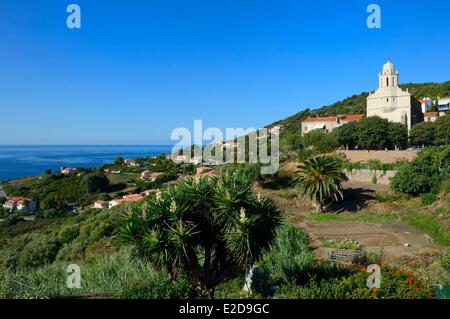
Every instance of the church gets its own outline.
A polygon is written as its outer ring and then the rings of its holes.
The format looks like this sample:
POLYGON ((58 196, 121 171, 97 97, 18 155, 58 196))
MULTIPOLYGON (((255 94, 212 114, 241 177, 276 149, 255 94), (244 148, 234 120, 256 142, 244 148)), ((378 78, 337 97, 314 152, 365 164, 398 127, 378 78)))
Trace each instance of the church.
POLYGON ((389 60, 383 67, 382 73, 379 74, 379 88, 374 92, 369 94, 367 98, 367 116, 378 116, 387 119, 392 122, 398 122, 407 125, 408 131, 416 124, 424 121, 424 118, 421 107, 421 103, 408 92, 408 90, 404 91, 398 86, 399 73, 394 68, 394 66, 389 60))

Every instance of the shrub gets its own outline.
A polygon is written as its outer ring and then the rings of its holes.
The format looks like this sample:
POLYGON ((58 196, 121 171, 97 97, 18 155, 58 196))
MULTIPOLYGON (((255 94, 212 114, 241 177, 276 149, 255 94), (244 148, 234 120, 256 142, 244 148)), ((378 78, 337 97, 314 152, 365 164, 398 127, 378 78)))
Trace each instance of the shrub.
POLYGON ((435 202, 436 200, 436 195, 433 193, 426 193, 421 196, 421 203, 424 205, 429 205, 435 202))
POLYGON ((275 282, 279 281, 286 282, 292 281, 295 278, 301 279, 305 277, 307 273, 314 263, 314 258, 308 243, 307 235, 301 230, 287 224, 286 224, 278 229, 275 241, 271 248, 264 255, 262 260, 258 265, 260 270, 265 273, 270 275, 270 279, 275 282))
POLYGON ((253 194, 252 187, 248 180, 238 176, 227 176, 220 178, 202 178, 186 180, 176 186, 149 198, 143 207, 133 207, 124 219, 118 230, 119 239, 134 246, 139 255, 149 261, 155 269, 167 271, 175 280, 180 272, 190 277, 201 287, 202 293, 213 295, 215 286, 226 279, 232 278, 254 265, 260 258, 264 250, 270 246, 276 234, 276 230, 281 221, 281 213, 270 199, 253 194))
POLYGON ((68 225, 63 227, 59 232, 58 237, 58 241, 61 243, 67 243, 75 239, 79 234, 79 225, 77 224, 73 225, 68 225))
POLYGON ((367 279, 369 275, 366 271, 367 265, 355 265, 350 274, 339 278, 323 279, 321 280, 314 276, 309 281, 305 286, 298 286, 292 283, 286 285, 282 285, 276 296, 277 298, 298 299, 396 299, 432 298, 433 294, 428 285, 419 279, 414 277, 412 273, 408 273, 399 269, 383 266, 381 270, 382 281, 379 289, 375 288, 371 289, 367 287, 367 279))
POLYGON ((331 248, 347 250, 363 250, 363 248, 361 244, 357 241, 349 239, 346 239, 342 241, 332 240, 333 239, 329 240, 325 240, 323 243, 323 247, 327 248, 331 248))
POLYGON ((134 284, 125 287, 118 293, 118 297, 122 299, 180 299, 193 298, 195 295, 195 291, 191 282, 185 278, 181 277, 174 281, 171 280, 170 276, 166 273, 162 272, 154 275, 154 277, 150 280, 138 282, 134 284))
POLYGON ((438 169, 434 167, 431 163, 424 158, 417 157, 408 165, 404 166, 391 180, 391 188, 395 191, 415 196, 422 193, 434 192, 436 191, 441 179, 441 174, 438 169))

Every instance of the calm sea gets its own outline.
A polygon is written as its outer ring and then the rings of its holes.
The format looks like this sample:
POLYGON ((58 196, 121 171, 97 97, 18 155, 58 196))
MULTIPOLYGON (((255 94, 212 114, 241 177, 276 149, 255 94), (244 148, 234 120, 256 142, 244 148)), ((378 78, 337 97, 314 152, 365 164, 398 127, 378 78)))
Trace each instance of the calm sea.
POLYGON ((46 169, 59 170, 61 166, 68 167, 93 167, 112 162, 117 156, 121 156, 125 158, 134 158, 158 155, 162 153, 170 153, 172 147, 169 145, 154 145, 150 146, 0 146, 0 181, 35 175, 43 173, 46 169))

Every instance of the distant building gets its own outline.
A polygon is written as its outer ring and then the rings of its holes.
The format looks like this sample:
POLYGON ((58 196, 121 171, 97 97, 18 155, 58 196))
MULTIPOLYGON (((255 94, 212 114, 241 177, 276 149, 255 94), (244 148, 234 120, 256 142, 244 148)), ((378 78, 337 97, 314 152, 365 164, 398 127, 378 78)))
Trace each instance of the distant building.
POLYGON ((144 191, 140 193, 140 195, 145 197, 150 196, 156 193, 157 191, 158 190, 150 189, 145 191, 144 191))
POLYGON ((394 65, 388 61, 383 67, 382 71, 379 75, 379 88, 374 92, 369 94, 367 98, 367 116, 378 116, 386 119, 392 122, 397 122, 407 125, 409 131, 412 126, 424 121, 421 103, 408 92, 408 90, 404 91, 400 88, 398 83, 399 73, 394 69, 394 65))
POLYGON ((424 115, 424 121, 427 122, 432 122, 437 121, 435 120, 439 117, 439 113, 437 112, 425 112, 424 115))
POLYGON ((363 114, 357 114, 355 115, 345 115, 326 117, 318 117, 305 119, 302 123, 302 135, 310 132, 316 130, 321 130, 325 132, 331 132, 335 129, 345 124, 353 121, 357 121, 362 119, 366 116, 363 114))
POLYGON ((154 172, 146 170, 141 173, 141 180, 148 181, 154 182, 152 181, 154 181, 162 175, 164 174, 161 172, 154 172))
POLYGON ((66 175, 67 175, 72 173, 76 171, 76 168, 62 167, 61 166, 60 173, 66 175))
POLYGON ((109 209, 111 209, 111 208, 126 202, 136 202, 140 201, 144 198, 142 195, 138 194, 133 194, 131 195, 126 195, 119 199, 114 199, 110 201, 109 202, 109 209))
POLYGON ((433 105, 433 100, 429 98, 427 98, 418 100, 421 104, 421 108, 423 113, 424 113, 428 112, 433 105))
POLYGON ((140 167, 141 165, 141 164, 138 160, 134 159, 126 159, 124 162, 125 165, 133 167, 140 167))
POLYGON ((94 208, 100 209, 107 208, 109 207, 109 203, 108 201, 98 200, 94 203, 94 208))
POLYGON ((33 212, 37 210, 37 206, 36 201, 33 200, 28 198, 22 197, 15 197, 8 200, 3 204, 3 208, 12 212, 17 211, 26 213, 33 212))
POLYGON ((450 107, 450 97, 446 97, 448 98, 443 98, 438 100, 438 104, 437 109, 439 112, 446 113, 449 111, 450 107))

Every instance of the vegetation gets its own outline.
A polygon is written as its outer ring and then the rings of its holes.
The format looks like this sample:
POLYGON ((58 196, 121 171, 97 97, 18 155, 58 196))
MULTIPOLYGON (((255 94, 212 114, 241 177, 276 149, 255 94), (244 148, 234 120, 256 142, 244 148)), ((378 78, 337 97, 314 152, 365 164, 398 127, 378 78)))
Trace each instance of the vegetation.
MULTIPOLYGON (((366 114, 366 99, 368 95, 367 91, 363 93, 351 96, 343 100, 330 105, 325 106, 312 110, 308 108, 307 109, 285 119, 277 121, 267 126, 272 127, 277 125, 281 125, 284 127, 281 139, 283 140, 292 133, 297 133, 301 132, 301 122, 308 117, 335 116, 343 114, 366 114)), ((408 83, 399 86, 404 90, 408 89, 413 96, 419 98, 426 96, 436 100, 439 97, 450 96, 450 81, 440 83, 420 83, 416 84, 408 83)))
POLYGON ((247 270, 261 257, 263 250, 269 247, 275 236, 276 229, 280 222, 280 213, 270 200, 254 195, 251 190, 251 184, 241 177, 235 176, 219 178, 202 178, 194 180, 187 180, 169 190, 159 193, 148 201, 144 207, 132 209, 125 218, 118 232, 122 241, 133 245, 137 254, 150 262, 155 269, 167 271, 174 280, 181 274, 193 279, 198 285, 203 294, 214 294, 214 289, 218 284, 247 270))
POLYGON ((328 202, 332 200, 338 200, 343 198, 342 187, 342 183, 346 178, 346 177, 342 170, 342 166, 339 160, 334 157, 328 156, 320 156, 304 161, 301 165, 299 175, 297 179, 298 188, 301 196, 305 197, 312 200, 317 212, 321 213, 328 202))
POLYGON ((439 147, 434 147, 426 148, 418 153, 418 157, 408 164, 403 166, 397 174, 391 179, 391 188, 395 191, 416 196, 422 194, 432 192, 436 193, 443 179, 447 177, 450 171, 450 147, 446 146, 439 147))
POLYGON ((386 119, 374 116, 375 117, 368 117, 356 122, 351 122, 343 125, 335 130, 336 137, 339 144, 349 148, 359 147, 359 148, 371 150, 373 149, 396 148, 404 149, 406 147, 408 139, 408 135, 406 126, 399 123, 394 123, 390 122, 386 119))
POLYGON ((322 245, 322 246, 326 248, 330 248, 346 250, 363 250, 363 248, 359 242, 350 239, 346 239, 342 241, 332 240, 325 240, 322 245))

